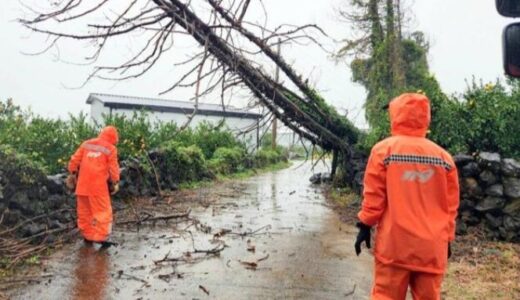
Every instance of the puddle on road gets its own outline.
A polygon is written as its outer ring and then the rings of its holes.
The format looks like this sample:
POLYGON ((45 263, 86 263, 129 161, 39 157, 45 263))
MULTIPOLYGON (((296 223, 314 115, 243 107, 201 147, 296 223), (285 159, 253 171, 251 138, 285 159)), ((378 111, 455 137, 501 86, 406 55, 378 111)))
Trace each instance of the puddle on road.
POLYGON ((12 299, 346 299, 366 299, 369 292, 372 272, 372 258, 366 254, 356 257, 353 248, 355 229, 340 222, 335 213, 327 206, 319 188, 311 185, 308 180, 311 174, 310 166, 307 164, 298 168, 294 167, 285 170, 260 175, 244 181, 222 184, 228 188, 216 187, 207 188, 203 194, 220 194, 220 199, 207 207, 193 205, 191 215, 199 220, 206 233, 194 229, 189 222, 177 224, 175 230, 170 226, 141 227, 139 232, 124 231, 116 226, 113 238, 122 245, 103 251, 86 247, 80 242, 56 253, 46 265, 46 271, 55 276, 38 284, 29 285, 12 293, 12 299), (207 257, 205 253, 193 253, 188 257, 184 255, 187 251, 216 249, 225 246, 218 256, 207 257), (212 237, 223 229, 232 231, 216 240, 212 237), (169 260, 181 257, 182 262, 153 263, 165 258, 169 260), (238 233, 256 232, 243 238, 238 233))

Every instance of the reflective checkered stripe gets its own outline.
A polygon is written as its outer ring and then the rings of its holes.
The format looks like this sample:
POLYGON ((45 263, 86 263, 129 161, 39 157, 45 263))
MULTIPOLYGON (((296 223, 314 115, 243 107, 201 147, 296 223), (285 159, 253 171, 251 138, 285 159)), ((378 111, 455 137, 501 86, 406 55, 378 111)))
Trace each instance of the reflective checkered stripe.
POLYGON ((110 151, 109 149, 105 147, 100 145, 90 144, 84 144, 83 147, 88 150, 99 152, 103 153, 107 155, 110 155, 110 151))
POLYGON ((440 158, 431 156, 425 156, 406 154, 393 154, 384 159, 385 166, 395 163, 406 164, 418 164, 431 165, 440 166, 444 167, 448 171, 452 169, 452 166, 448 163, 440 158))

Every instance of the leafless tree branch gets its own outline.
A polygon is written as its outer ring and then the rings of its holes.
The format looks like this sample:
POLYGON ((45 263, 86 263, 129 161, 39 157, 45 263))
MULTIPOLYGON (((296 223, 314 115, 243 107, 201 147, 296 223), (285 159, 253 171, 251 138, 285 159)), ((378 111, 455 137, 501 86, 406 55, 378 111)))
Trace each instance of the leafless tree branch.
POLYGON ((355 136, 345 124, 349 122, 331 113, 317 93, 294 69, 282 56, 272 49, 278 39, 283 43, 311 43, 323 47, 319 40, 309 32, 312 31, 326 37, 325 32, 315 24, 296 26, 283 24, 273 29, 245 20, 251 6, 259 3, 264 11, 267 24, 267 12, 262 1, 256 3, 249 0, 204 0, 196 3, 209 9, 210 14, 196 12, 197 8, 187 0, 131 0, 118 10, 108 10, 109 0, 99 0, 95 2, 83 0, 71 0, 57 3, 52 12, 38 13, 31 19, 21 20, 22 24, 33 31, 53 37, 53 41, 46 51, 63 39, 89 40, 95 45, 95 52, 86 58, 87 61, 97 61, 109 39, 135 32, 141 34, 145 44, 136 53, 119 64, 96 66, 86 81, 95 78, 110 80, 125 80, 142 76, 158 63, 173 46, 174 34, 188 34, 198 43, 199 49, 197 53, 173 66, 189 66, 170 87, 160 93, 167 93, 177 88, 194 88, 195 110, 183 127, 188 126, 197 111, 200 98, 215 92, 220 92, 220 101, 225 108, 226 93, 232 93, 234 89, 247 87, 255 98, 278 119, 301 136, 327 149, 340 149, 345 153, 350 153, 352 141, 349 136, 355 136), (256 59, 257 55, 275 63, 296 89, 292 90, 285 85, 276 82, 264 70, 263 61, 256 59), (104 24, 86 24, 87 32, 72 32, 60 31, 71 21, 84 20, 101 13, 109 22, 104 24), (262 36, 256 35, 245 27, 260 29, 262 36), (58 24, 58 28, 46 26, 51 20, 58 24), (144 3, 137 13, 133 13, 140 3, 144 3))

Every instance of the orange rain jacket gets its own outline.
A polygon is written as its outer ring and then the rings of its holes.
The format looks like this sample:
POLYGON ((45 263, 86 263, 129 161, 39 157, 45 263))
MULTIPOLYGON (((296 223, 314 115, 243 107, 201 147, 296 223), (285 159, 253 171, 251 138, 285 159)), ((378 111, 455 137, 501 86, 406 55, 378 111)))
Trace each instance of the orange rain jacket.
POLYGON ((107 183, 109 178, 113 183, 120 181, 120 175, 116 145, 118 141, 118 134, 116 128, 112 126, 107 126, 102 130, 97 138, 91 139, 84 142, 74 154, 71 158, 68 168, 70 173, 80 171, 76 188, 76 194, 82 196, 109 196, 109 191, 107 183))
POLYGON ((449 153, 425 137, 430 123, 430 107, 428 98, 420 94, 403 94, 390 102, 389 108, 392 136, 376 144, 371 152, 365 174, 362 210, 357 214, 361 222, 370 226, 377 225, 375 244, 375 258, 385 265, 392 265, 414 271, 443 274, 447 264, 447 254, 448 242, 453 240, 455 235, 455 222, 459 201, 459 189, 457 169, 449 153))

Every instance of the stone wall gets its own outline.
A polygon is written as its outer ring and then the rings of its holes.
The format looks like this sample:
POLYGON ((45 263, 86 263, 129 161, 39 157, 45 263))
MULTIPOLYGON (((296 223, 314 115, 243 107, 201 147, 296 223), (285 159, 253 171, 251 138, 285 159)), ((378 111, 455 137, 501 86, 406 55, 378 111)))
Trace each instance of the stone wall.
MULTIPOLYGON (((457 234, 465 234, 469 226, 483 225, 488 237, 494 239, 520 242, 520 163, 513 159, 500 157, 499 153, 482 152, 473 156, 460 154, 453 156, 459 172, 459 177, 461 193, 461 199, 457 224, 457 234)), ((367 157, 358 157, 352 167, 355 175, 352 185, 356 192, 362 193, 364 172, 367 161, 367 157)))
MULTIPOLYGON (((0 148, 0 228, 10 228, 20 224, 13 233, 19 236, 25 237, 38 235, 45 231, 64 228, 75 220, 73 210, 75 203, 73 197, 67 193, 63 185, 64 175, 46 176, 43 171, 29 161, 5 148, 0 148)), ((49 239, 47 235, 41 234, 41 237, 49 239)))
MULTIPOLYGON (((39 242, 44 239, 52 242, 55 236, 43 232, 54 232, 75 226, 76 214, 75 210, 76 204, 75 196, 65 186, 66 173, 49 176, 45 175, 44 171, 25 157, 17 154, 10 148, 0 147, 0 232, 7 232, 12 233, 19 237, 27 237, 38 236, 32 242, 39 242)), ((121 161, 121 178, 119 198, 128 198, 140 196, 156 196, 158 191, 157 180, 150 168, 142 165, 138 160, 121 161)), ((177 188, 177 184, 171 181, 171 177, 164 176, 173 172, 166 172, 161 166, 157 165, 158 179, 162 190, 172 190, 177 188)), ((160 160, 166 154, 162 153, 156 153, 151 160, 160 160)), ((113 205, 120 204, 120 201, 114 201, 113 205)))
POLYGON ((514 159, 506 158, 502 159, 498 153, 482 152, 476 156, 458 155, 454 156, 459 172, 461 195, 461 201, 459 211, 459 221, 457 225, 457 234, 464 234, 468 226, 483 224, 489 237, 502 240, 520 242, 520 163, 514 159))

